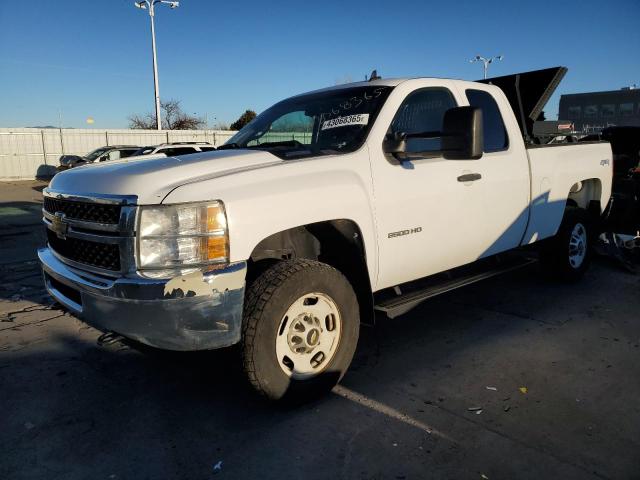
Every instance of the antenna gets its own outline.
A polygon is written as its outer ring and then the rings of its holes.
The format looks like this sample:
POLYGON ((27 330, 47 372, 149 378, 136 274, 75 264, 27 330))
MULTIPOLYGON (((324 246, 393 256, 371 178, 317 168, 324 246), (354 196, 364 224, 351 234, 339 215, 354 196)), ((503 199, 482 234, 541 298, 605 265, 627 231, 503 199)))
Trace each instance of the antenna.
POLYGON ((377 75, 377 69, 373 69, 371 73, 368 80, 370 82, 372 81, 381 79, 382 77, 377 75))

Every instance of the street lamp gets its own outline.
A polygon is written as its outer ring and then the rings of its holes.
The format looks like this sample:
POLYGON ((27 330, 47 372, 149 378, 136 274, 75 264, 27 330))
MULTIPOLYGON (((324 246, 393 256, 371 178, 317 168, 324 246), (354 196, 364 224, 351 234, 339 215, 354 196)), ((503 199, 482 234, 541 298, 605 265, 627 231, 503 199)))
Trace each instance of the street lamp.
POLYGON ((159 88, 156 53, 155 30, 154 20, 155 10, 155 4, 167 4, 172 10, 179 6, 179 1, 159 0, 143 0, 133 3, 136 7, 143 10, 147 9, 149 13, 151 25, 152 46, 153 62, 154 83, 156 116, 157 130, 161 130, 161 118, 160 103, 159 88))
POLYGON ((483 64, 484 79, 488 78, 487 77, 487 73, 489 64, 493 63, 494 60, 499 60, 500 62, 503 58, 502 54, 488 59, 479 55, 476 55, 471 61, 470 59, 470 63, 478 62, 482 62, 483 64))

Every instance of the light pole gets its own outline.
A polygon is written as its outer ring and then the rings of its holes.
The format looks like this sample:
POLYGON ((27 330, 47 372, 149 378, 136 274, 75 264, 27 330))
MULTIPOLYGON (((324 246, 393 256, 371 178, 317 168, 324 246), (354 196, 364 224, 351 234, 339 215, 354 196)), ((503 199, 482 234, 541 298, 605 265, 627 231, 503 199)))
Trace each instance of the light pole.
POLYGON ((484 77, 482 78, 486 79, 487 77, 487 73, 489 64, 493 63, 493 61, 497 60, 501 61, 504 57, 501 55, 489 58, 488 59, 479 55, 476 55, 471 61, 470 59, 470 63, 478 62, 482 62, 483 64, 483 69, 484 77))
POLYGON ((159 0, 143 0, 134 3, 135 6, 140 9, 147 9, 149 13, 151 25, 152 47, 154 81, 155 103, 157 130, 162 130, 161 121, 159 87, 157 65, 156 47, 154 18, 155 14, 155 4, 164 4, 169 5, 170 8, 174 9, 179 6, 179 1, 159 0))

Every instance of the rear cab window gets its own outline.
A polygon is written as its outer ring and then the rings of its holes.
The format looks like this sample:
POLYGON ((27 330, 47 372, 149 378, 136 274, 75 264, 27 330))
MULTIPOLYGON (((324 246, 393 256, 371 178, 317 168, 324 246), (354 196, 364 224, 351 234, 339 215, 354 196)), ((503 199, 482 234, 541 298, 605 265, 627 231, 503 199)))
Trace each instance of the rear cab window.
POLYGON ((509 140, 503 119, 498 106, 493 96, 488 92, 482 90, 466 89, 465 93, 470 105, 481 109, 483 118, 484 144, 484 152, 487 153, 503 151, 508 149, 509 145, 509 140))

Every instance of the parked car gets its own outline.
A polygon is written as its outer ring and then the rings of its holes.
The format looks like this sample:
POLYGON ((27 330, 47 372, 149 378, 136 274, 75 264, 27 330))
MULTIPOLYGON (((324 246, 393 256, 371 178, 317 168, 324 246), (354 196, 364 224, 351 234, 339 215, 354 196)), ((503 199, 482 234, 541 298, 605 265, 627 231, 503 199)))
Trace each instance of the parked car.
POLYGON ((125 163, 104 163, 88 169, 74 169, 56 176, 43 193, 48 246, 38 251, 47 291, 70 311, 115 339, 121 336, 165 350, 206 350, 239 344, 246 377, 257 391, 271 400, 306 399, 332 388, 344 375, 355 352, 361 322, 371 322, 376 310, 394 318, 433 296, 531 263, 536 249, 544 268, 557 279, 578 280, 588 268, 596 225, 611 195, 612 153, 608 142, 539 145, 531 141, 531 126, 557 82, 559 68, 528 82, 528 72, 508 79, 515 95, 489 83, 433 78, 392 79, 341 85, 289 98, 266 110, 217 150, 208 154, 125 163), (298 141, 292 132, 308 132, 298 141))
POLYGON ((168 143, 152 146, 141 147, 135 152, 133 156, 144 156, 162 153, 169 157, 183 155, 193 153, 217 150, 215 147, 207 142, 175 142, 173 143, 168 143))
POLYGON ((66 170, 78 166, 93 163, 119 159, 128 157, 133 155, 140 147, 132 145, 115 145, 113 146, 109 146, 101 147, 83 156, 77 155, 64 155, 60 157, 59 162, 58 171, 66 170))

